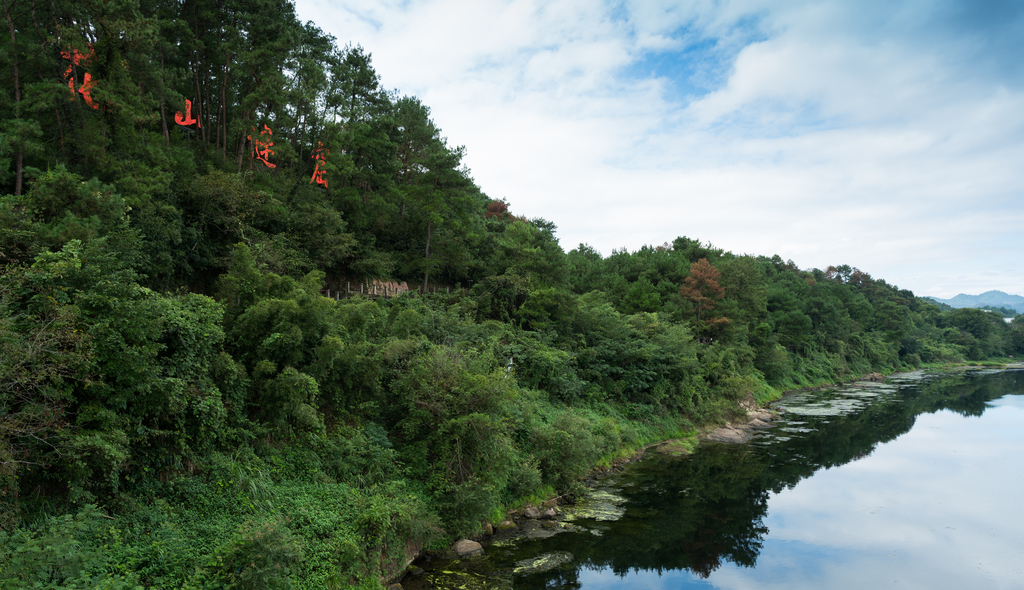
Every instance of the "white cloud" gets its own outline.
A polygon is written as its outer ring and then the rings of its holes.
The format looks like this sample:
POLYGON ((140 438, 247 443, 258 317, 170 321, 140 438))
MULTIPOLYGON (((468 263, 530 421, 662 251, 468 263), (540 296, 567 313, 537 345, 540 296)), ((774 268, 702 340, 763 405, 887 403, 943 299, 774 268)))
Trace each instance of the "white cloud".
POLYGON ((586 241, 606 254, 614 247, 636 248, 687 235, 733 251, 788 257, 804 267, 848 263, 914 292, 942 296, 996 289, 1024 294, 1024 273, 1016 263, 1024 247, 1017 229, 1024 220, 1024 107, 1024 76, 1010 54, 1020 55, 1020 16, 975 13, 968 4, 831 2, 631 2, 615 7, 581 0, 365 2, 305 0, 298 3, 299 17, 312 20, 341 40, 363 44, 386 85, 421 98, 452 143, 467 146, 467 163, 487 194, 510 199, 514 213, 547 218, 557 223, 566 249, 586 241))

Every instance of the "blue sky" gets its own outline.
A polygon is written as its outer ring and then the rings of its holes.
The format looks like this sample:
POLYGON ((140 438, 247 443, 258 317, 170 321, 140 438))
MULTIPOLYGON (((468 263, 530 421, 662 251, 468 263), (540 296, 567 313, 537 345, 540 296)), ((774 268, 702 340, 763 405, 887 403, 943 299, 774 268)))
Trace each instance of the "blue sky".
POLYGON ((299 0, 298 14, 345 42, 360 44, 371 54, 384 86, 421 98, 452 145, 465 145, 473 178, 490 197, 508 199, 515 214, 552 220, 566 251, 584 242, 604 253, 666 242, 684 234, 735 252, 782 256, 805 268, 849 264, 919 294, 946 297, 995 289, 1024 295, 1024 4, 1019 2, 698 0, 691 2, 595 2, 591 0, 405 0, 401 1, 299 0))

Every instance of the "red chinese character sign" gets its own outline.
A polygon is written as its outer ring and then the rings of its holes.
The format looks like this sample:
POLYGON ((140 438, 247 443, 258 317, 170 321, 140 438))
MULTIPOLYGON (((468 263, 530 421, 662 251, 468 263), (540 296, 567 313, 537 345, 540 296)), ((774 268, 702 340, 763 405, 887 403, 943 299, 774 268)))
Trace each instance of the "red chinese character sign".
MULTIPOLYGON (((276 168, 276 165, 269 162, 268 158, 275 153, 270 149, 273 144, 272 137, 273 133, 265 123, 264 128, 256 138, 251 134, 247 137, 253 146, 253 157, 263 162, 268 168, 276 168)), ((255 128, 252 128, 253 134, 255 134, 255 128)))
POLYGON ((184 126, 189 126, 193 124, 197 124, 197 127, 201 127, 201 122, 191 116, 191 110, 192 104, 190 100, 186 99, 186 112, 184 117, 181 112, 175 112, 175 120, 176 124, 184 126))
POLYGON ((322 184, 325 188, 329 188, 328 181, 325 176, 325 170, 321 166, 326 163, 326 155, 330 155, 330 150, 324 147, 322 142, 318 142, 318 147, 312 153, 312 158, 316 160, 317 163, 310 182, 313 183, 322 184))
MULTIPOLYGON (((75 85, 75 80, 73 75, 75 66, 81 65, 85 60, 89 59, 94 55, 91 46, 88 54, 82 54, 77 50, 73 49, 61 52, 62 57, 72 62, 68 67, 64 74, 65 79, 68 80, 68 85, 71 90, 73 100, 76 92, 75 85)), ((85 73, 83 79, 83 84, 78 88, 77 92, 81 94, 87 105, 94 109, 98 109, 99 105, 94 102, 91 97, 91 92, 93 84, 90 73, 85 73)))

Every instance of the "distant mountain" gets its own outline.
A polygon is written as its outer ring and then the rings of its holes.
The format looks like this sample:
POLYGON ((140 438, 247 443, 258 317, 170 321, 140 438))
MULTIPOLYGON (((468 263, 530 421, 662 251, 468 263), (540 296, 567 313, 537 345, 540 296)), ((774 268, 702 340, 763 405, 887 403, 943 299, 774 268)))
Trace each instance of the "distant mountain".
POLYGON ((930 299, 947 304, 955 308, 964 308, 966 307, 977 308, 984 306, 1011 308, 1020 313, 1024 313, 1024 297, 1017 295, 1013 295, 997 290, 993 290, 977 295, 959 294, 951 299, 942 299, 934 297, 928 297, 930 299))

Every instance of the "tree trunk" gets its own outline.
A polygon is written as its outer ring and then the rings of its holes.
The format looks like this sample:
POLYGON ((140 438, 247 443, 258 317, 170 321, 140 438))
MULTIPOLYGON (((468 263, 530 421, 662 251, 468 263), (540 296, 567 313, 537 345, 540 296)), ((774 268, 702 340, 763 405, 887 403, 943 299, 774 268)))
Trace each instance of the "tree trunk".
POLYGON ((425 294, 428 288, 429 270, 430 246, 432 228, 432 220, 428 220, 427 234, 425 256, 425 266, 423 288, 425 294))
POLYGON ((227 73, 225 73, 225 81, 222 87, 221 99, 222 101, 222 109, 221 128, 223 136, 222 159, 226 163, 226 151, 228 139, 227 128, 227 114, 226 91, 226 83, 227 73))
MULTIPOLYGON (((222 118, 222 113, 221 111, 222 105, 219 105, 217 111, 217 117, 218 119, 215 125, 217 132, 215 138, 215 143, 214 145, 215 149, 220 149, 222 144, 220 119, 222 118)), ((211 130, 211 136, 213 133, 211 130)), ((223 139, 226 141, 226 138, 223 139)))
POLYGON ((251 115, 252 111, 248 111, 243 114, 243 121, 241 135, 239 143, 237 158, 238 173, 241 173, 246 144, 246 130, 249 125, 249 119, 251 115))
MULTIPOLYGON (((11 42, 11 49, 13 73, 13 79, 15 95, 15 116, 20 119, 20 114, 18 106, 21 100, 20 77, 18 55, 16 47, 16 34, 11 11, 13 4, 3 0, 3 7, 4 13, 8 25, 11 42)), ((23 182, 23 151, 19 148, 15 155, 16 174, 15 185, 15 195, 20 196, 22 192, 23 182)))
POLYGON ((245 135, 243 130, 242 135, 240 140, 237 157, 237 163, 238 173, 240 173, 242 169, 242 165, 244 157, 244 153, 246 144, 246 140, 245 135))
POLYGON ((296 105, 296 112, 295 127, 292 136, 292 144, 293 150, 301 162, 301 153, 299 150, 299 139, 302 117, 302 109, 301 98, 296 105))
POLYGON ((198 48, 200 41, 198 20, 196 4, 193 2, 194 32, 195 41, 197 48, 193 51, 194 55, 193 78, 195 93, 195 98, 193 105, 197 111, 195 118, 200 128, 197 133, 197 137, 206 145, 206 129, 202 127, 203 115, 203 107, 202 109, 203 96, 200 83, 199 71, 200 67, 200 57, 198 48))
POLYGON ((198 124, 197 138, 205 144, 205 130, 201 124, 203 118, 202 97, 198 71, 199 64, 198 51, 196 53, 193 77, 194 86, 196 97, 192 104, 196 111, 195 118, 198 124))
MULTIPOLYGON (((222 117, 220 122, 223 138, 222 158, 226 162, 227 144, 228 140, 227 125, 227 110, 226 89, 230 72, 230 65, 233 55, 229 53, 225 62, 222 85, 221 92, 222 117)), ((237 19, 232 24, 233 27, 237 19)))
POLYGON ((61 121, 59 109, 55 105, 54 109, 55 113, 55 119, 59 133, 59 137, 60 141, 62 157, 67 157, 65 142, 62 123, 61 121))
POLYGON ((207 65, 205 69, 205 81, 206 99, 205 104, 207 105, 206 114, 206 124, 203 134, 204 144, 208 145, 208 140, 213 138, 213 133, 211 127, 213 123, 213 108, 210 93, 210 88, 212 85, 210 75, 210 69, 207 65), (208 137, 207 132, 205 129, 210 129, 209 135, 208 137))
POLYGON ((164 74, 165 70, 164 65, 164 58, 162 50, 161 53, 160 63, 161 67, 160 106, 160 110, 162 129, 165 140, 165 145, 169 147, 170 143, 168 126, 166 117, 164 92, 165 82, 164 74))

